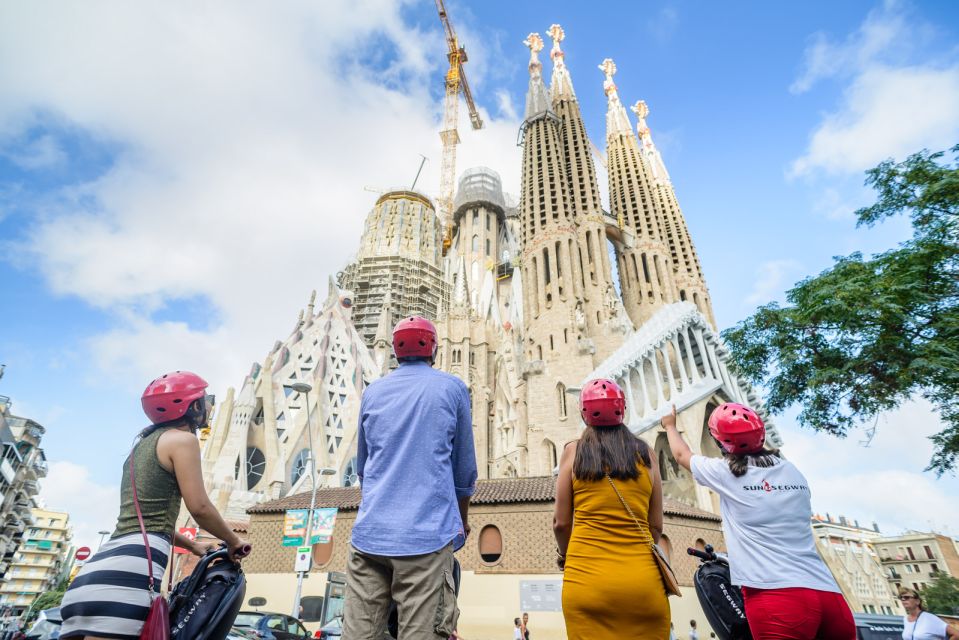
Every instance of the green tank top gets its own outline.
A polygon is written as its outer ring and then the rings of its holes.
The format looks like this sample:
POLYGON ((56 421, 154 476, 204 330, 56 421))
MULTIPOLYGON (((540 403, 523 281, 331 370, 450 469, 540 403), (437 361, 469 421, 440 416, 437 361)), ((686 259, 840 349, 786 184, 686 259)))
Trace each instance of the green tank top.
MULTIPOLYGON (((175 476, 160 465, 156 451, 159 437, 173 427, 165 427, 158 429, 138 443, 133 453, 138 499, 146 531, 150 533, 172 536, 180 508, 181 494, 175 476)), ((141 532, 134 504, 130 475, 130 460, 129 455, 123 465, 121 485, 121 506, 116 528, 112 536, 113 538, 135 532, 141 532)))

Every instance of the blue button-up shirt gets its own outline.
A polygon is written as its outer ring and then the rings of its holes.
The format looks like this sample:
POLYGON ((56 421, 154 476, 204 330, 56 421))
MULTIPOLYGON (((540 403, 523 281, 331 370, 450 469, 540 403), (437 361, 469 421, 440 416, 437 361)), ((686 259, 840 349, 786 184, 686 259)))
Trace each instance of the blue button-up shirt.
POLYGON ((361 402, 357 440, 357 471, 362 487, 362 500, 352 534, 352 545, 362 552, 391 557, 419 555, 436 551, 452 542, 455 550, 465 543, 464 527, 458 508, 458 499, 471 496, 475 489, 477 471, 472 431, 469 393, 464 383, 454 376, 434 369, 426 361, 406 361, 387 376, 374 382, 365 390, 361 402))

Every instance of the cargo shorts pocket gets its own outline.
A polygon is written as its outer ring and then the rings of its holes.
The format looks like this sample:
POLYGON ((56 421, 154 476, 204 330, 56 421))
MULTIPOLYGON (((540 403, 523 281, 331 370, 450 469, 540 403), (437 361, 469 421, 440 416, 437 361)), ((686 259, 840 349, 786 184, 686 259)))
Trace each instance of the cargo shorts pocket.
POLYGON ((444 570, 443 580, 440 586, 440 591, 434 625, 434 632, 439 636, 445 639, 451 635, 455 629, 458 621, 459 611, 457 607, 455 591, 455 586, 452 574, 449 570, 444 570))

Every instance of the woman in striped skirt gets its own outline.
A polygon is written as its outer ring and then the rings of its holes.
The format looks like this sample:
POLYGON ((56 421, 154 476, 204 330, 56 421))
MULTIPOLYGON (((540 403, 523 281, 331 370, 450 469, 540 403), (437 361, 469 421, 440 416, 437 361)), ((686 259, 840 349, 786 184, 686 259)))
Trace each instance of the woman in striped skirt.
POLYGON ((194 373, 176 371, 150 382, 141 399, 142 405, 153 424, 141 433, 122 470, 120 513, 116 529, 111 537, 85 565, 71 584, 61 604, 63 620, 60 638, 137 640, 151 604, 146 547, 134 503, 131 479, 131 457, 135 477, 137 500, 150 547, 156 590, 161 583, 171 551, 171 541, 202 556, 212 544, 197 544, 174 531, 182 497, 188 510, 200 527, 226 542, 234 559, 247 544, 230 529, 207 496, 203 482, 196 429, 206 424, 211 398, 206 393, 207 383, 194 373))

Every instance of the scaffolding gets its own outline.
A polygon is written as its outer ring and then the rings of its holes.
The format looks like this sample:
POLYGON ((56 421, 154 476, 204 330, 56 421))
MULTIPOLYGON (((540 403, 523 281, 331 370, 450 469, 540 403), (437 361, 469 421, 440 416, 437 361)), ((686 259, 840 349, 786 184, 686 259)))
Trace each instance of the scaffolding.
POLYGON ((444 280, 441 268, 423 260, 393 255, 363 258, 349 265, 339 276, 339 286, 354 293, 353 324, 369 348, 373 347, 382 310, 388 304, 391 317, 395 320, 404 316, 419 315, 435 321, 441 310, 449 307, 450 285, 444 280))

